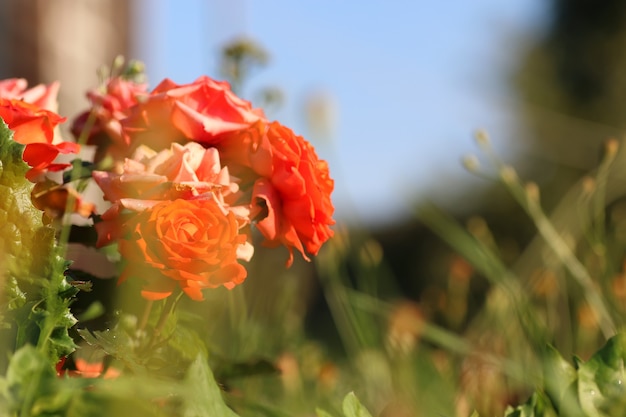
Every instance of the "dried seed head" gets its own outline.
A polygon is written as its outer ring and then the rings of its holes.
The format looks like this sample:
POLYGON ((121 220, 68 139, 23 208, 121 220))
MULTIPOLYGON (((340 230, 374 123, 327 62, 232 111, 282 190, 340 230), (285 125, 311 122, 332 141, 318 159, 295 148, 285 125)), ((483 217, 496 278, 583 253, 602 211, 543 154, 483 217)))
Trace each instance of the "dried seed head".
POLYGON ((533 201, 535 202, 539 202, 540 196, 540 190, 537 184, 533 182, 528 182, 525 186, 525 190, 528 198, 533 201))
POLYGON ((475 132, 475 139, 478 145, 482 147, 488 146, 490 144, 490 140, 488 135, 486 131, 482 129, 480 129, 475 132))
POLYGON ((464 166, 468 171, 473 172, 477 172, 480 168, 480 163, 478 159, 475 155, 468 155, 463 158, 462 162, 464 166))

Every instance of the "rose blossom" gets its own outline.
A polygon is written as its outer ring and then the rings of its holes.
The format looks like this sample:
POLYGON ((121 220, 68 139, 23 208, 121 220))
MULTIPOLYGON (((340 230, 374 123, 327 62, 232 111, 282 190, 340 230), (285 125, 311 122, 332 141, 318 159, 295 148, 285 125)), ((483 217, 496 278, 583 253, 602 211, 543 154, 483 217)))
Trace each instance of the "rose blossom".
POLYGON ((256 225, 265 238, 265 244, 270 246, 285 245, 289 250, 288 266, 293 260, 293 249, 298 250, 308 260, 306 253, 317 254, 322 244, 332 236, 332 216, 334 209, 329 198, 334 186, 326 162, 319 159, 311 145, 305 140, 277 122, 269 123, 260 111, 252 109, 250 103, 240 99, 231 92, 226 83, 219 83, 207 77, 201 77, 192 84, 178 85, 169 80, 163 81, 144 101, 133 108, 131 116, 122 122, 127 143, 139 144, 144 143, 161 150, 174 142, 198 142, 208 147, 214 147, 219 152, 221 160, 240 181, 241 195, 245 195, 256 220, 256 225))
POLYGON ((60 83, 56 81, 48 85, 40 84, 27 90, 27 80, 20 78, 12 78, 10 79, 0 80, 0 98, 20 100, 34 105, 39 108, 54 112, 58 112, 58 104, 57 97, 60 83))
POLYGON ((214 199, 204 199, 188 200, 178 199, 173 201, 163 201, 141 212, 126 223, 127 232, 119 240, 119 251, 127 263, 120 279, 136 278, 144 280, 142 295, 146 299, 156 300, 168 297, 178 286, 193 300, 203 300, 202 290, 206 288, 214 288, 222 285, 230 289, 244 281, 247 274, 245 269, 238 261, 239 248, 246 243, 247 236, 239 233, 239 225, 233 212, 225 212, 214 199))
POLYGON ((0 80, 0 116, 14 133, 14 141, 26 145, 23 157, 24 161, 32 168, 25 174, 30 181, 47 171, 54 171, 66 168, 69 164, 52 164, 59 153, 77 153, 79 149, 78 145, 68 142, 62 142, 59 138, 55 138, 55 126, 67 120, 56 113, 58 107, 57 96, 59 88, 59 82, 54 82, 48 85, 40 84, 27 90, 27 80, 19 78, 0 80))
POLYGON ((252 193, 252 216, 256 221, 256 226, 265 238, 265 244, 270 246, 285 245, 290 253, 287 265, 293 262, 293 248, 297 249, 308 260, 305 251, 316 256, 323 243, 334 234, 330 227, 334 223, 332 216, 334 209, 330 197, 334 187, 334 182, 330 177, 327 163, 319 159, 312 145, 303 138, 277 122, 267 124, 260 122, 246 130, 234 133, 223 139, 218 146, 222 157, 222 161, 232 167, 234 174, 254 183, 252 193))
POLYGON ((158 150, 169 147, 171 143, 190 140, 210 145, 216 143, 223 134, 242 129, 259 120, 266 120, 261 109, 253 109, 250 102, 241 99, 232 92, 228 83, 216 81, 206 76, 201 76, 192 83, 179 85, 168 79, 161 82, 143 102, 134 107, 129 118, 123 121, 123 128, 127 143, 131 145, 141 143, 158 150))
POLYGON ((164 298, 171 294, 177 284, 193 299, 201 299, 201 289, 222 285, 231 288, 243 281, 246 275, 245 268, 238 264, 238 260, 250 260, 254 250, 247 241, 248 235, 240 232, 249 222, 249 207, 233 205, 238 198, 238 186, 230 177, 228 169, 221 166, 218 151, 213 148, 206 149, 194 142, 185 145, 173 144, 169 149, 156 152, 144 146, 137 149, 133 158, 125 161, 122 174, 99 171, 93 172, 93 177, 104 193, 104 198, 114 203, 95 225, 98 235, 97 247, 118 241, 119 251, 128 262, 121 281, 131 276, 143 277, 145 283, 143 296, 150 299, 164 298), (142 272, 145 265, 150 267, 142 272))
POLYGON ((87 127, 86 123, 90 116, 95 118, 94 123, 88 135, 87 144, 97 146, 95 159, 96 163, 103 159, 107 154, 111 154, 116 160, 121 160, 128 155, 129 144, 123 139, 121 121, 128 116, 129 110, 148 94, 146 84, 136 82, 119 77, 110 78, 103 88, 88 90, 87 97, 91 104, 91 109, 78 116, 74 121, 72 127, 72 132, 77 139, 87 127))
POLYGON ((0 116, 14 133, 13 139, 17 142, 26 145, 23 155, 23 159, 31 168, 25 176, 32 181, 41 174, 50 171, 57 171, 66 168, 70 164, 58 164, 52 163, 59 153, 77 153, 80 149, 78 144, 69 142, 54 143, 54 128, 66 119, 55 113, 38 107, 21 100, 0 98, 0 116))
POLYGON ((218 151, 213 148, 206 149, 196 143, 191 142, 185 145, 173 144, 169 149, 156 152, 144 146, 137 149, 133 158, 125 161, 122 174, 100 171, 95 171, 92 176, 103 192, 106 200, 113 202, 113 206, 103 214, 102 221, 96 224, 98 235, 98 246, 108 245, 119 236, 121 225, 124 221, 124 212, 129 210, 139 212, 164 200, 191 199, 209 196, 221 205, 224 211, 233 211, 242 227, 249 222, 249 208, 245 205, 235 205, 239 195, 238 184, 232 181, 228 168, 221 166, 218 151))

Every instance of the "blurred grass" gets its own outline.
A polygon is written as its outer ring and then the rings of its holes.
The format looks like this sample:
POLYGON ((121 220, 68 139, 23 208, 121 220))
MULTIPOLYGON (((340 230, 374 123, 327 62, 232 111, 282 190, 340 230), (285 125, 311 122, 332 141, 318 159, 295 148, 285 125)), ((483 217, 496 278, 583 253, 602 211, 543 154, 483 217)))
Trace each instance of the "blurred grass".
POLYGON ((210 349, 215 374, 227 390, 229 400, 241 415, 308 415, 318 406, 335 415, 342 415, 338 405, 346 394, 353 390, 374 415, 428 415, 467 416, 475 409, 483 415, 502 415, 506 406, 523 402, 544 382, 541 365, 547 344, 553 344, 565 355, 587 357, 621 326, 626 291, 615 292, 623 280, 623 238, 617 239, 624 216, 620 205, 607 211, 605 200, 612 186, 614 154, 607 156, 596 172, 566 195, 565 201, 574 198, 578 204, 570 204, 570 219, 577 219, 571 230, 557 217, 563 210, 560 206, 551 217, 540 210, 539 191, 534 184, 523 184, 510 168, 495 161, 496 177, 533 219, 541 244, 533 242, 514 260, 503 261, 504 248, 480 218, 471 218, 466 227, 433 206, 422 205, 416 215, 448 244, 458 257, 448 258, 447 275, 439 277, 416 298, 408 299, 387 261, 381 245, 365 231, 337 227, 337 236, 323 249, 313 265, 297 261, 292 269, 281 273, 281 259, 262 252, 246 284, 231 291, 211 291, 206 303, 189 306, 206 319, 198 329, 210 349), (219 364, 235 362, 259 371, 245 377, 231 377, 219 364), (483 276, 489 283, 482 304, 472 303, 472 282, 483 276), (538 254, 528 266, 523 263, 529 252, 538 254), (323 298, 330 314, 329 320, 317 297, 323 298), (265 362, 269 367, 254 368, 265 362))

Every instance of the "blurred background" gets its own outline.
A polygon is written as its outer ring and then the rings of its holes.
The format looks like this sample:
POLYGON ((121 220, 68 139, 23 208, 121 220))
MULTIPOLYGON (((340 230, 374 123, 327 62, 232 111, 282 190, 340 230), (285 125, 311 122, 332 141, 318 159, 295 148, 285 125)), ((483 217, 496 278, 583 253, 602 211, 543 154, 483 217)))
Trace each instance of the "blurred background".
MULTIPOLYGON (((97 84, 96 69, 119 54, 144 61, 151 87, 167 76, 178 83, 188 83, 203 74, 230 81, 239 94, 314 143, 321 157, 328 160, 336 183, 337 251, 353 250, 361 265, 385 265, 378 279, 376 297, 413 300, 420 314, 408 308, 409 321, 423 314, 440 325, 463 333, 483 304, 488 285, 484 279, 420 222, 415 210, 427 202, 434 202, 456 218, 473 234, 492 239, 506 265, 512 265, 536 232, 532 224, 502 186, 466 172, 461 161, 464 156, 478 152, 472 136, 478 128, 488 132, 495 151, 524 177, 539 183, 543 205, 550 211, 575 181, 598 164, 605 139, 620 136, 626 127, 626 2, 610 0, 598 4, 584 0, 486 0, 447 2, 404 1, 378 2, 211 0, 6 0, 0 3, 0 78, 26 77, 31 84, 61 80, 60 114, 71 117, 88 106, 83 92, 97 84)), ((301 280, 311 308, 298 310, 313 335, 328 337, 332 305, 315 291, 315 279, 301 280)), ((259 269, 271 276, 283 259, 261 257, 259 269)), ((352 265, 345 269, 347 280, 359 288, 362 270, 352 265)), ((289 274, 313 276, 317 273, 301 261, 289 274)), ((250 282, 250 287, 283 288, 283 284, 250 282)))
MULTIPOLYGON (((387 225, 413 218, 415 203, 429 198, 452 209, 471 209, 478 203, 475 189, 489 186, 464 172, 460 159, 475 148, 471 136, 476 129, 488 130, 499 153, 507 160, 517 160, 519 165, 549 160, 580 170, 593 166, 590 149, 622 128, 619 110, 604 111, 621 100, 621 50, 623 8, 616 0, 597 8, 584 1, 511 1, 483 0, 452 5, 402 1, 390 5, 368 4, 353 5, 324 1, 307 4, 286 1, 120 0, 54 1, 8 0, 0 6, 3 31, 1 76, 23 76, 33 83, 61 80, 61 113, 70 117, 85 106, 84 90, 96 84, 96 67, 110 63, 117 54, 145 61, 149 83, 153 86, 166 77, 183 84, 202 74, 233 80, 224 69, 223 50, 237 41, 248 40, 261 55, 249 60, 239 93, 259 106, 271 101, 269 116, 278 119, 316 144, 322 157, 330 160, 337 186, 335 200, 339 220, 371 226, 387 225), (570 144, 565 154, 558 144, 564 139, 570 144)), ((541 171, 541 178, 550 179, 554 173, 541 171)))
MULTIPOLYGON (((116 53, 145 61, 150 84, 154 86, 166 76, 180 83, 190 82, 203 73, 222 79, 221 52, 225 46, 239 39, 249 39, 264 53, 264 58, 252 65, 239 94, 262 106, 268 88, 281 99, 267 112, 315 143, 323 157, 329 159, 338 185, 335 200, 339 219, 376 225, 410 218, 415 200, 435 198, 443 203, 467 198, 463 190, 479 184, 463 171, 459 159, 473 148, 471 134, 478 128, 488 129, 501 151, 515 156, 526 150, 525 137, 532 136, 522 128, 522 107, 530 101, 513 81, 527 74, 531 50, 549 36, 554 13, 549 2, 534 0, 506 2, 487 0, 452 5, 402 1, 389 5, 370 3, 357 6, 327 1, 309 3, 250 1, 156 0, 52 1, 3 1, 1 15, 4 31, 8 31, 0 50, 5 58, 0 70, 3 77, 19 75, 37 83, 61 79, 61 112, 69 117, 85 107, 84 90, 96 84, 96 67, 111 62, 116 53)), ((532 104, 547 111, 542 103, 532 104)))

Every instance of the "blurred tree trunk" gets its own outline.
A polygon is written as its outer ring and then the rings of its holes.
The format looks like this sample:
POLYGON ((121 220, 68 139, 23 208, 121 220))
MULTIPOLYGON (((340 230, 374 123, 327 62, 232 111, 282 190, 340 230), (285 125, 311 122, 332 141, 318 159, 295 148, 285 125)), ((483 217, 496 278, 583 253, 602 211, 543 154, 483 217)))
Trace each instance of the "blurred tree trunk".
POLYGON ((27 79, 30 85, 58 80, 62 83, 59 97, 61 114, 70 116, 83 109, 86 104, 84 97, 86 89, 95 86, 97 82, 97 69, 104 64, 110 65, 116 55, 128 55, 130 42, 130 0, 3 0, 0 4, 0 55, 0 78, 18 77, 27 79))

